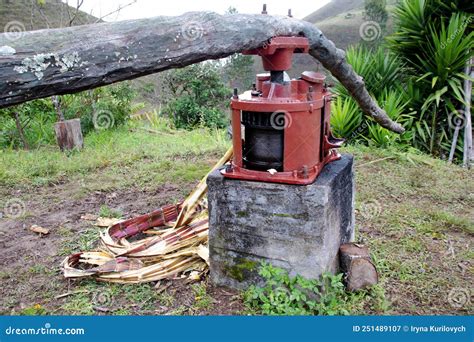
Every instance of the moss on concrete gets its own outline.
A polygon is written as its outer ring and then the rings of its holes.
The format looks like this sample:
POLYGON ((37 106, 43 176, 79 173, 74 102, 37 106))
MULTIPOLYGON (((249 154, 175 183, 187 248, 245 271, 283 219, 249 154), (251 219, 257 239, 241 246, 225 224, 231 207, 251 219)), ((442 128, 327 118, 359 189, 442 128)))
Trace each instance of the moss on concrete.
POLYGON ((240 282, 244 280, 249 274, 257 269, 258 263, 254 261, 244 258, 237 258, 235 264, 231 266, 227 264, 225 267, 225 270, 228 276, 240 282))

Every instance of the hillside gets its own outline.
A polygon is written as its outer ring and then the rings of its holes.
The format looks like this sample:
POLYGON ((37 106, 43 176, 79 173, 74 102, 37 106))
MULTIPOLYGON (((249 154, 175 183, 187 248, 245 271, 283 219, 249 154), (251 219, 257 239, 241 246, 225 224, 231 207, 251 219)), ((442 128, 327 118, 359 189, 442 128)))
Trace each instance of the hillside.
POLYGON ((342 13, 349 12, 355 9, 363 9, 364 5, 364 0, 332 0, 331 2, 314 12, 305 17, 303 20, 314 23, 316 23, 335 16, 342 13))
POLYGON ((69 26, 70 19, 75 18, 72 25, 79 25, 95 23, 98 19, 84 12, 80 11, 76 14, 76 9, 71 7, 59 0, 46 0, 42 6, 37 0, 0 0, 0 28, 4 31, 8 31, 10 26, 13 29, 32 30, 46 28, 64 27, 69 26))
MULTIPOLYGON (((313 23, 330 39, 340 48, 346 49, 349 45, 359 43, 361 39, 359 32, 359 28, 364 22, 364 0, 332 0, 330 3, 305 17, 304 20, 313 23)), ((393 25, 393 21, 390 14, 394 8, 396 0, 387 0, 387 10, 389 13, 389 18, 387 24, 387 32, 391 32, 393 25)))

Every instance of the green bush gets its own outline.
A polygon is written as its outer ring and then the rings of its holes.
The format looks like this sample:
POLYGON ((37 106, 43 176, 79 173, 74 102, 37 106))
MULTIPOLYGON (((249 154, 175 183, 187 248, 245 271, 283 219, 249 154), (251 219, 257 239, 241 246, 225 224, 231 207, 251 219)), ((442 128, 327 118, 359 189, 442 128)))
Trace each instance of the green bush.
MULTIPOLYGON (((363 46, 358 45, 349 47, 346 52, 346 61, 351 64, 355 72, 363 78, 368 92, 377 98, 387 89, 398 90, 402 91, 402 85, 405 80, 403 76, 404 65, 400 59, 394 54, 387 50, 383 45, 373 50, 363 46)), ((347 89, 342 84, 337 83, 335 87, 335 93, 348 98, 350 95, 347 89)))
POLYGON ((53 124, 55 121, 56 116, 53 104, 50 99, 40 99, 4 109, 0 109, 0 147, 5 148, 34 147, 53 143, 55 140, 53 124), (19 123, 22 128, 24 135, 24 142, 22 139, 16 123, 15 117, 16 113, 18 115, 19 123))
POLYGON ((220 77, 219 67, 216 63, 210 62, 204 62, 199 64, 195 64, 184 68, 170 71, 165 75, 164 82, 165 87, 170 94, 168 99, 165 99, 166 105, 164 110, 171 119, 176 128, 182 128, 191 129, 197 127, 215 127, 220 128, 224 127, 228 124, 227 111, 230 94, 230 90, 226 88, 220 77))
POLYGON ((66 119, 80 118, 82 131, 84 135, 95 129, 108 129, 120 126, 125 123, 132 111, 132 100, 135 94, 127 81, 116 85, 98 88, 72 95, 65 95, 61 97, 61 102, 66 119))
MULTIPOLYGON (((406 113, 405 108, 407 107, 408 103, 404 94, 394 90, 386 90, 386 88, 377 100, 379 104, 386 112, 389 117, 394 121, 400 123, 407 128, 411 127, 413 121, 412 114, 414 113, 406 113)), ((367 119, 366 125, 368 130, 364 138, 366 140, 371 144, 380 147, 386 147, 398 144, 406 144, 410 142, 413 133, 409 130, 400 135, 380 126, 371 119, 367 119)))
POLYGON ((251 286, 244 294, 244 299, 248 306, 259 313, 266 315, 346 315, 350 313, 346 308, 349 297, 346 293, 342 281, 342 273, 335 276, 327 273, 323 274, 321 280, 308 280, 298 275, 294 277, 290 277, 287 272, 279 268, 274 267, 269 264, 263 264, 259 271, 259 273, 266 282, 264 287, 251 286))
MULTIPOLYGON (((126 121, 131 111, 131 101, 134 95, 128 83, 121 83, 117 85, 104 87, 76 94, 60 96, 59 101, 61 109, 64 114, 65 119, 80 118, 82 131, 84 135, 95 129, 101 129, 117 127, 126 121)), ((51 99, 35 100, 19 105, 0 110, 0 148, 23 148, 28 147, 32 148, 55 143, 54 123, 58 121, 58 115, 51 99), (24 133, 25 141, 22 141, 15 119, 15 113, 18 114, 19 121, 24 133)))
MULTIPOLYGON (((462 82, 466 77, 463 72, 467 61, 474 55, 474 38, 472 14, 473 6, 471 2, 458 0, 445 1, 439 0, 401 0, 395 11, 395 20, 396 26, 395 33, 387 39, 391 50, 396 53, 407 66, 405 73, 409 80, 406 90, 413 95, 409 103, 417 112, 412 129, 414 146, 433 155, 442 157, 448 155, 454 131, 453 126, 450 122, 451 115, 464 107, 462 82)), ((463 138, 461 133, 458 143, 457 150, 462 151, 463 138)))
MULTIPOLYGON (((367 89, 391 119, 407 127, 411 127, 411 115, 413 111, 409 109, 407 96, 403 86, 404 80, 403 75, 404 65, 399 58, 384 47, 380 46, 372 50, 365 46, 353 46, 346 51, 346 58, 353 68, 364 80, 367 89)), ((338 83, 335 88, 335 92, 338 96, 332 105, 331 124, 332 131, 336 136, 351 140, 362 140, 377 146, 384 147, 399 143, 409 141, 412 135, 411 131, 401 136, 380 126, 371 119, 365 118, 357 104, 343 85, 338 83)))

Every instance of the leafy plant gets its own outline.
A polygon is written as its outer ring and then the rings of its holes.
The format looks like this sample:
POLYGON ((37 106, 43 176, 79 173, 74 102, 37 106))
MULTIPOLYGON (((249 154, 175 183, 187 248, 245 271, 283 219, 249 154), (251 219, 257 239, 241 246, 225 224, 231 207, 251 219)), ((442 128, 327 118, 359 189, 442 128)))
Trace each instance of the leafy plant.
POLYGON ((195 64, 182 69, 173 70, 167 73, 164 79, 165 86, 170 94, 169 98, 164 100, 167 102, 164 111, 168 114, 177 128, 214 127, 221 128, 226 126, 227 120, 223 110, 227 107, 228 98, 231 93, 225 86, 220 77, 218 65, 211 62, 204 62, 199 64, 195 64))
POLYGON ((120 210, 113 209, 106 205, 102 205, 99 210, 99 216, 107 218, 119 218, 123 217, 123 212, 120 210))
POLYGON ((47 315, 48 313, 46 309, 42 306, 40 304, 36 304, 30 307, 27 307, 21 310, 19 314, 22 315, 30 316, 47 315))
MULTIPOLYGON (((449 115, 464 105, 463 80, 468 77, 463 73, 467 61, 473 56, 474 46, 474 34, 472 30, 472 14, 473 5, 463 1, 417 0, 402 0, 395 10, 396 30, 394 34, 387 39, 391 50, 396 53, 407 66, 405 73, 410 80, 407 88, 411 93, 416 88, 416 95, 410 105, 417 109, 417 117, 412 128, 414 145, 436 156, 442 156, 448 153, 454 131, 449 126, 449 115)), ((462 139, 458 139, 458 150, 462 150, 462 139)))
MULTIPOLYGON (((381 107, 384 108, 387 114, 393 121, 398 122, 407 127, 411 127, 412 123, 412 113, 406 114, 404 113, 407 103, 404 95, 399 92, 391 90, 384 90, 378 101, 381 107)), ((410 141, 412 136, 410 131, 406 131, 404 134, 400 135, 384 128, 377 124, 372 120, 367 120, 367 126, 368 132, 364 138, 370 143, 380 147, 387 147, 395 144, 396 143, 406 143, 410 141)))
POLYGON ((354 99, 351 97, 338 97, 332 102, 331 115, 331 128, 334 135, 339 138, 343 138, 348 139, 352 137, 354 132, 359 126, 362 121, 362 113, 354 99))
POLYGON ((122 82, 116 85, 98 88, 72 95, 65 95, 61 97, 61 104, 64 109, 64 114, 66 119, 80 118, 83 134, 86 134, 93 130, 102 129, 109 129, 117 127, 125 123, 132 111, 132 100, 135 94, 130 86, 127 82, 122 82))
MULTIPOLYGON (((404 64, 396 55, 387 50, 384 46, 380 46, 373 50, 366 47, 358 45, 349 47, 346 52, 346 60, 353 67, 354 71, 362 77, 368 91, 377 98, 383 93, 384 89, 401 89, 401 85, 404 80, 403 75, 404 64)), ((335 87, 335 93, 348 98, 350 95, 347 89, 342 84, 337 83, 335 87)))
MULTIPOLYGON (((66 95, 59 97, 60 108, 64 113, 65 119, 80 118, 82 131, 84 135, 95 129, 113 128, 123 124, 127 120, 132 109, 131 104, 134 94, 127 82, 117 85, 109 86, 71 95, 66 95), (106 125, 102 125, 100 121, 106 119, 106 125)), ((0 109, 0 147, 7 148, 32 148, 55 143, 54 123, 58 121, 57 114, 51 99, 40 99, 4 109, 0 109)))
MULTIPOLYGON (((407 118, 403 115, 403 111, 407 104, 402 86, 404 65, 398 57, 382 46, 372 50, 364 46, 349 47, 346 53, 346 59, 363 79, 370 94, 378 99, 379 104, 386 110, 388 115, 394 120, 407 122, 407 118)), ((362 113, 346 88, 339 83, 335 86, 335 93, 339 95, 333 104, 331 118, 331 126, 335 136, 352 139, 361 137, 365 140, 373 143, 378 146, 387 146, 401 140, 405 140, 407 136, 402 139, 396 134, 378 125, 373 121, 368 119, 363 119, 362 113)))
POLYGON ((346 307, 349 297, 346 293, 342 281, 342 274, 336 275, 325 273, 320 280, 308 280, 298 275, 294 277, 290 277, 287 272, 282 269, 274 267, 264 262, 258 272, 266 282, 264 287, 252 286, 244 293, 244 299, 248 306, 260 313, 267 315, 345 315, 350 314, 346 307))

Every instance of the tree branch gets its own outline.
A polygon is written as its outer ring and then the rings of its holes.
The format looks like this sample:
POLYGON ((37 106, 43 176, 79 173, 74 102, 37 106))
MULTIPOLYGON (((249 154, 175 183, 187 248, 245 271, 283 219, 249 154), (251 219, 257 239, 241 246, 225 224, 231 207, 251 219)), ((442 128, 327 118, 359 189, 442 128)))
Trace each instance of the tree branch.
POLYGON ((292 18, 263 15, 246 15, 242 14, 224 15, 208 12, 191 12, 177 17, 164 17, 87 25, 68 28, 27 32, 18 41, 9 41, 7 34, 0 34, 0 46, 8 46, 15 49, 16 53, 8 53, 13 50, 0 48, 0 108, 39 98, 85 90, 162 71, 168 69, 181 67, 206 60, 226 57, 240 51, 259 47, 275 36, 307 36, 311 46, 310 54, 321 62, 351 93, 365 113, 373 118, 382 126, 399 133, 403 132, 403 128, 391 120, 369 95, 362 80, 345 60, 344 52, 338 49, 313 24, 292 18))

